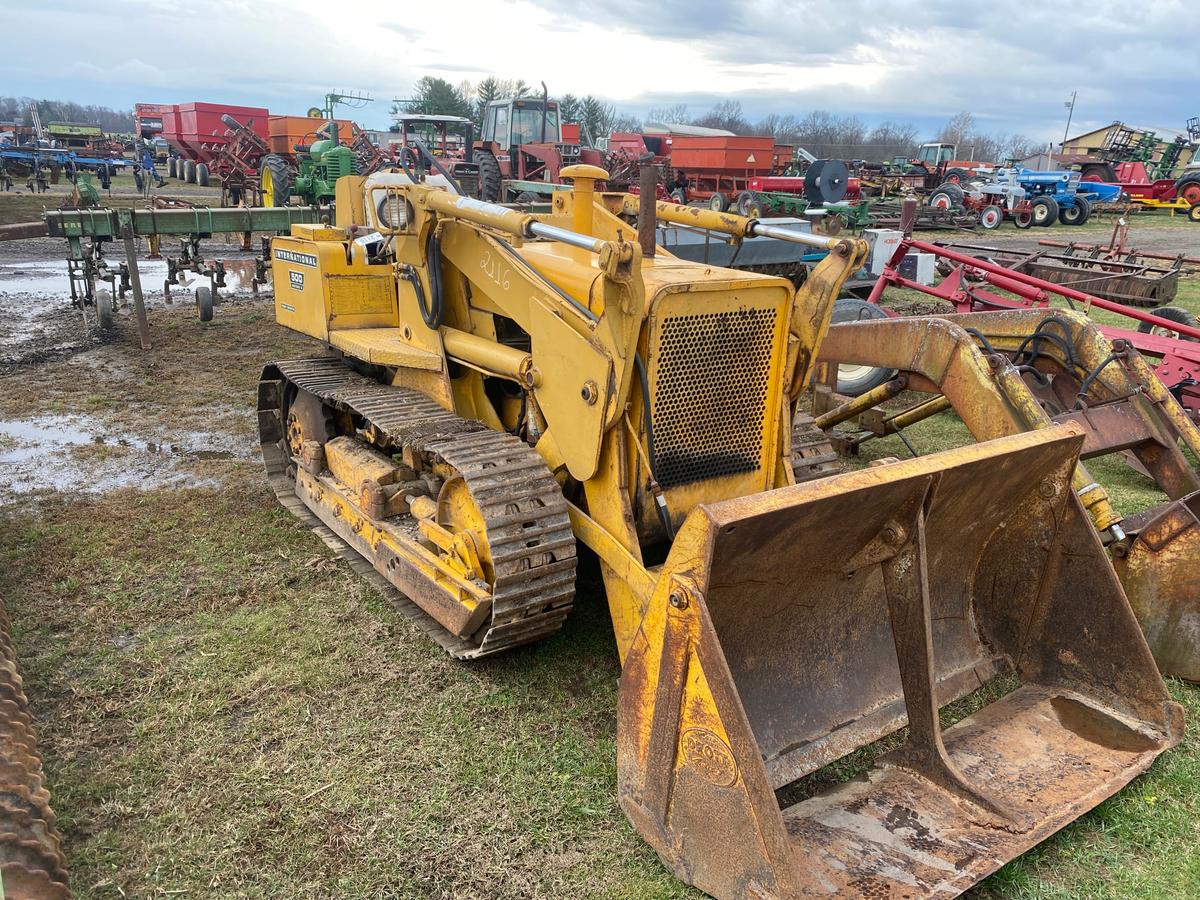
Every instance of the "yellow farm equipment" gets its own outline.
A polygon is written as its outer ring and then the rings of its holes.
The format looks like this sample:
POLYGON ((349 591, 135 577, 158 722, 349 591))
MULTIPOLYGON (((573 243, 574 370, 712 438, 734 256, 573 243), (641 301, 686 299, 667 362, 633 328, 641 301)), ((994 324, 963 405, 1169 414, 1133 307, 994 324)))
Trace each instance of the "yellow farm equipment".
POLYGON ((865 439, 894 433, 931 415, 953 408, 977 441, 1072 421, 1085 431, 1082 460, 1121 453, 1158 485, 1169 501, 1126 520, 1114 510, 1107 493, 1080 461, 1072 482, 1109 553, 1162 673, 1200 683, 1200 476, 1181 450, 1185 447, 1200 459, 1200 430, 1135 348, 1125 341, 1110 342, 1092 320, 1080 311, 1032 309, 954 315, 944 319, 888 318, 831 327, 823 345, 814 404, 817 427, 829 428, 854 418, 864 429, 841 440, 843 449, 853 449, 865 439), (838 363, 894 370, 894 379, 857 398, 838 397, 835 392, 838 363), (903 390, 933 395, 907 409, 884 412, 875 407, 903 390))
POLYGON ((338 180, 335 225, 297 225, 271 245, 277 321, 327 344, 329 356, 273 363, 263 372, 258 403, 263 455, 277 496, 372 578, 404 595, 405 614, 457 658, 480 657, 551 635, 562 625, 574 600, 577 543, 598 556, 622 669, 617 726, 619 798, 629 820, 677 877, 718 897, 780 898, 819 895, 946 897, 958 894, 1125 785, 1182 736, 1182 711, 1169 698, 1118 581, 1072 484, 1085 431, 1071 422, 912 460, 819 479, 808 422, 797 417, 840 286, 867 254, 864 242, 790 233, 751 219, 593 190, 604 171, 579 165, 562 171, 573 189, 555 193, 550 213, 535 215, 463 197, 447 175, 384 173, 338 180), (655 220, 725 232, 735 240, 764 233, 829 251, 798 292, 787 280, 682 261, 653 246, 655 220), (860 778, 842 782, 822 770, 864 747, 874 751, 860 778))

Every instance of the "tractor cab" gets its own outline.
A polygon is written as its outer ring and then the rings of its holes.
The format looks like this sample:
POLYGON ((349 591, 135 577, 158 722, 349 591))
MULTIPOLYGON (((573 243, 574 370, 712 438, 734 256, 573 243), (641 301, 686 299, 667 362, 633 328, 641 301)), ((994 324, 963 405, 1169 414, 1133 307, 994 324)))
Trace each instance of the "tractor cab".
POLYGON ((922 163, 928 168, 936 168, 941 164, 946 163, 955 157, 956 145, 949 143, 926 143, 920 147, 917 157, 917 162, 922 163))
POLYGON ((543 98, 508 98, 491 102, 485 110, 480 139, 474 145, 481 180, 481 198, 490 202, 505 200, 510 192, 533 193, 526 190, 532 184, 558 183, 559 170, 580 161, 581 149, 576 130, 573 140, 565 140, 564 131, 571 134, 572 126, 564 127, 560 119, 558 102, 543 98))
MULTIPOLYGON (((406 148, 416 150, 419 143, 450 172, 464 195, 475 197, 479 195, 479 167, 473 156, 473 124, 471 120, 461 116, 414 113, 396 113, 389 140, 390 147, 399 154, 406 148)), ((411 158, 418 160, 425 160, 425 154, 418 152, 411 158)))

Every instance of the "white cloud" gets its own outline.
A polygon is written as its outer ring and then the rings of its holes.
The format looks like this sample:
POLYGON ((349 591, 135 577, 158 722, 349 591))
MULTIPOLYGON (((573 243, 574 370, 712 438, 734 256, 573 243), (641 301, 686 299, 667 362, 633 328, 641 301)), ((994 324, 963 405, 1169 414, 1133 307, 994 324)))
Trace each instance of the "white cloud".
POLYGON ((380 101, 362 115, 369 124, 386 123, 387 100, 410 95, 413 82, 428 73, 456 82, 492 75, 547 83, 552 93, 597 94, 633 112, 681 100, 698 112, 725 96, 739 98, 752 118, 774 111, 802 115, 812 109, 930 123, 969 108, 987 128, 1061 138, 1062 102, 1074 88, 1080 92, 1075 121, 1082 127, 1118 118, 1180 126, 1191 115, 1195 84, 1190 5, 1172 0, 1142 2, 1130 16, 1128 4, 1103 0, 1031 3, 1008 0, 965 6, 958 0, 899 0, 885 5, 858 0, 730 2, 726 0, 469 0, 413 12, 373 0, 180 0, 110 0, 101 7, 83 0, 61 0, 51 8, 26 5, 6 11, 6 32, 24 37, 10 43, 0 61, 3 92, 127 106, 138 100, 174 102, 206 100, 265 105, 280 112, 302 112, 332 88, 368 91, 380 101), (77 60, 56 74, 43 64, 48 58, 77 60))

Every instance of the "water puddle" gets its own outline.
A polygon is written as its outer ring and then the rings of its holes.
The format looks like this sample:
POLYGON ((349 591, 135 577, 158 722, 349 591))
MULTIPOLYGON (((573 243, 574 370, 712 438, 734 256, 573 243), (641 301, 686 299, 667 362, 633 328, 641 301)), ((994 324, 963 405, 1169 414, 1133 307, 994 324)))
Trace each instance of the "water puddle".
MULTIPOLYGON (((6 323, 0 338, 0 347, 13 346, 38 338, 47 326, 62 322, 63 315, 76 317, 82 330, 84 326, 82 314, 70 306, 70 287, 65 260, 41 259, 0 263, 0 320, 6 323)), ((251 294, 256 262, 252 257, 225 259, 225 287, 218 289, 221 297, 251 294)), ((161 306, 164 302, 164 285, 168 272, 167 260, 143 260, 137 262, 147 306, 161 306)), ((195 287, 211 284, 209 278, 185 271, 182 283, 172 283, 173 300, 190 306, 191 294, 195 287)), ((118 253, 107 258, 119 286, 118 267, 122 258, 118 253)), ((127 292, 124 303, 132 304, 132 294, 127 292)))
POLYGON ((25 493, 45 489, 75 492, 100 493, 123 487, 150 488, 166 486, 216 486, 215 479, 198 477, 188 466, 201 461, 250 459, 250 454, 233 436, 219 433, 191 432, 162 441, 118 433, 95 418, 84 416, 45 417, 23 420, 0 421, 0 492, 25 493))

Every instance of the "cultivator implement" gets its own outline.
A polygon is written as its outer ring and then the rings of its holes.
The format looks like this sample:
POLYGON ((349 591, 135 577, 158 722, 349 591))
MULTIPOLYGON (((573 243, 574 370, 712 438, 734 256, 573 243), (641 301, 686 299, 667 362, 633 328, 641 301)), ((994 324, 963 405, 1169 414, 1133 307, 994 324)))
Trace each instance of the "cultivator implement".
POLYGON ((1200 477, 1180 448, 1200 454, 1200 431, 1135 348, 1123 342, 1110 343, 1093 322, 1081 313, 1058 310, 1021 310, 982 314, 963 314, 944 319, 894 318, 831 327, 821 351, 824 365, 816 398, 817 425, 827 428, 856 417, 868 428, 841 444, 853 448, 869 436, 889 435, 944 409, 953 409, 977 441, 1047 427, 1053 422, 1072 422, 1084 430, 1083 459, 1120 453, 1132 458, 1171 500, 1128 521, 1114 510, 1106 492, 1081 462, 1073 477, 1074 487, 1107 547, 1162 673, 1200 682, 1200 585, 1192 571, 1200 554, 1200 526, 1194 513, 1200 500, 1200 477), (885 390, 853 400, 834 396, 830 382, 838 362, 894 369, 899 388, 934 394, 933 398, 885 418, 876 413, 862 416, 885 399, 885 390))
POLYGON ((0 889, 0 895, 7 900, 64 900, 70 896, 66 866, 45 781, 28 703, 22 684, 10 636, 11 624, 0 602, 0 889))

